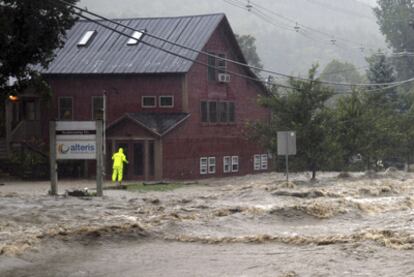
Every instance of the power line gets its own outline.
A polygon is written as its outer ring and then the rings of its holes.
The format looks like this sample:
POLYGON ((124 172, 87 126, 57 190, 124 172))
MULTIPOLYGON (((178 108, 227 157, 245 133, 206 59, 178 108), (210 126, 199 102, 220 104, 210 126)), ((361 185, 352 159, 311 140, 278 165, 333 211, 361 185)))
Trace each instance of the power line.
MULTIPOLYGON (((286 78, 290 78, 305 81, 313 81, 307 78, 298 77, 278 72, 257 67, 226 58, 220 57, 207 52, 198 50, 176 43, 164 38, 155 35, 145 31, 145 34, 151 37, 173 45, 199 54, 202 54, 209 57, 213 57, 219 59, 244 67, 248 68, 251 70, 257 70, 266 73, 281 76, 286 78)), ((106 21, 123 27, 132 31, 141 31, 107 18, 95 13, 79 7, 70 3, 65 0, 57 0, 78 10, 89 14, 106 21)), ((328 85, 343 86, 360 87, 358 86, 365 87, 381 86, 390 85, 394 85, 398 82, 390 83, 378 83, 374 84, 360 83, 343 83, 335 82, 319 81, 322 83, 328 85)))
MULTIPOLYGON (((282 73, 253 66, 233 60, 226 58, 220 57, 207 52, 194 49, 171 41, 160 37, 145 31, 145 34, 151 37, 173 45, 196 53, 206 55, 204 56, 212 57, 247 68, 260 71, 266 73, 281 76, 286 78, 302 80, 303 81, 312 81, 311 79, 307 78, 298 77, 282 73)), ((136 29, 115 21, 102 16, 95 13, 82 8, 76 6, 70 3, 65 0, 56 0, 71 6, 78 10, 89 14, 106 21, 117 25, 123 27, 132 31, 141 31, 136 29)), ((319 81, 323 84, 330 85, 342 86, 361 87, 372 87, 379 86, 394 85, 399 84, 399 82, 381 83, 372 84, 362 83, 345 83, 335 82, 319 81)))
MULTIPOLYGON (((314 38, 306 33, 302 32, 302 30, 314 32, 324 36, 329 37, 329 41, 334 45, 339 48, 346 50, 348 49, 357 50, 364 52, 366 48, 362 43, 339 37, 333 35, 323 31, 307 26, 300 24, 296 21, 281 14, 273 11, 258 4, 253 2, 254 1, 249 1, 249 6, 248 10, 250 13, 257 14, 260 9, 266 11, 264 12, 260 12, 262 15, 258 16, 263 19, 263 15, 267 12, 285 20, 293 24, 295 24, 293 28, 286 25, 282 26, 275 24, 269 16, 266 16, 265 21, 277 27, 294 31, 312 41, 317 42, 323 43, 325 45, 327 41, 322 41, 314 38), (354 44, 359 46, 357 47, 349 47, 345 48, 337 44, 337 40, 354 44)), ((384 52, 371 54, 374 55, 385 55, 390 58, 395 58, 414 57, 414 51, 406 51, 408 50, 396 53, 390 52, 386 53, 384 52)), ((223 0, 226 2, 234 6, 244 9, 246 9, 246 6, 242 4, 244 2, 241 0, 223 0)), ((315 3, 320 3, 318 2, 312 2, 315 3)))
MULTIPOLYGON (((147 32, 144 33, 151 37, 156 38, 168 43, 199 53, 209 56, 212 56, 238 65, 252 69, 255 69, 270 73, 275 75, 279 75, 293 79, 298 79, 304 81, 316 81, 306 78, 295 77, 289 75, 262 69, 232 60, 219 57, 206 52, 196 50, 170 41, 162 38, 160 38, 147 32)), ((386 90, 406 83, 414 81, 414 78, 403 81, 377 84, 358 84, 342 83, 317 81, 322 84, 354 86, 352 87, 362 86, 366 87, 383 86, 382 88, 366 90, 370 92, 386 90), (390 87, 383 87, 388 86, 390 87)), ((135 29, 120 23, 113 20, 108 19, 95 13, 89 11, 85 9, 80 8, 64 0, 56 0, 66 5, 68 5, 82 12, 87 13, 111 23, 124 27, 131 30, 138 31, 135 29)), ((167 53, 204 66, 217 69, 213 66, 198 61, 165 49, 161 47, 156 46, 144 41, 141 41, 142 43, 154 48, 158 49, 167 53)), ((124 33, 120 31, 101 23, 98 21, 91 18, 85 16, 80 13, 74 12, 81 17, 92 22, 129 38, 133 38, 132 36, 124 33)), ((240 74, 236 72, 228 71, 232 75, 260 82, 265 84, 269 84, 258 78, 254 78, 246 75, 240 74)), ((296 89, 296 88, 280 84, 275 83, 274 85, 286 88, 292 89, 296 89)), ((346 93, 342 92, 341 94, 346 93)))
MULTIPOLYGON (((299 23, 298 21, 285 16, 282 14, 269 9, 258 4, 256 2, 250 1, 251 8, 247 11, 259 10, 263 10, 263 11, 283 19, 284 20, 289 22, 303 29, 303 30, 307 30, 318 34, 327 37, 332 40, 337 40, 345 42, 360 45, 362 45, 358 42, 356 42, 345 38, 339 37, 336 36, 326 32, 299 23)), ((233 2, 239 3, 239 7, 246 10, 246 6, 242 5, 243 1, 241 0, 233 0, 233 2)))
MULTIPOLYGON (((201 65, 210 68, 218 69, 218 67, 212 66, 208 64, 204 63, 198 61, 173 52, 154 45, 147 42, 141 41, 142 43, 146 45, 157 49, 163 51, 167 53, 181 58, 201 65)), ((132 36, 124 33, 106 25, 101 23, 100 22, 76 12, 74 13, 78 15, 83 18, 110 30, 114 32, 118 33, 129 38, 135 38, 132 36)), ((414 78, 407 80, 395 83, 395 84, 382 88, 365 90, 365 92, 377 92, 400 86, 400 85, 414 81, 414 78)), ((237 73, 233 71, 226 71, 232 75, 246 79, 263 83, 264 84, 268 84, 260 79, 237 73)), ((301 89, 277 83, 272 83, 273 85, 284 88, 296 90, 301 90, 301 89)), ((343 92, 335 93, 336 94, 343 94, 352 93, 352 91, 347 91, 343 92)), ((316 81, 322 84, 322 81, 316 80, 306 79, 309 81, 316 81)), ((392 83, 387 83, 390 84, 392 83)))
MULTIPOLYGON (((314 0, 307 0, 307 2, 320 6, 333 11, 341 13, 359 18, 363 18, 366 19, 371 20, 372 18, 364 14, 357 13, 353 11, 341 8, 336 7, 333 5, 325 3, 321 3, 320 1, 314 0)), ((361 2, 357 1, 358 2, 362 4, 361 2)))
POLYGON ((333 75, 341 73, 349 72, 354 71, 358 72, 358 70, 363 69, 367 69, 370 67, 368 66, 354 67, 353 65, 353 68, 341 70, 335 71, 330 71, 324 74, 325 75, 333 75))

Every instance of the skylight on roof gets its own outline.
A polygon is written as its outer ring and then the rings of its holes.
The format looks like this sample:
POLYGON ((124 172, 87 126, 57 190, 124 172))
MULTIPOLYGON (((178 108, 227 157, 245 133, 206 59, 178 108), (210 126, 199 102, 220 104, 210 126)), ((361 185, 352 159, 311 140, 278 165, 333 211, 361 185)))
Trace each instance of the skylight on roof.
POLYGON ((143 34, 146 31, 142 30, 140 31, 134 31, 132 35, 131 34, 131 38, 127 41, 127 45, 134 45, 138 44, 139 40, 142 38, 143 34))
POLYGON ((93 37, 96 33, 96 31, 94 30, 92 31, 88 31, 83 35, 81 39, 78 43, 77 45, 80 46, 84 46, 88 45, 93 37))

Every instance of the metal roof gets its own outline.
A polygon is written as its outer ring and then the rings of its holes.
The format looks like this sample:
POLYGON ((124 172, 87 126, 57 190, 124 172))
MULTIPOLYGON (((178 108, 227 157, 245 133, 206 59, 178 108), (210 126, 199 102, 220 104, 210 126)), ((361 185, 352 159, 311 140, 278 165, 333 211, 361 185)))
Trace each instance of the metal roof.
POLYGON ((191 115, 187 113, 128 113, 127 116, 137 123, 138 123, 150 131, 158 135, 159 136, 163 136, 167 133, 172 130, 185 120, 191 115))
MULTIPOLYGON (((186 73, 191 67, 193 62, 170 54, 140 42, 136 45, 126 45, 129 38, 105 28, 93 22, 80 20, 68 31, 65 46, 56 51, 56 56, 47 69, 40 69, 41 74, 121 74, 144 73, 186 73), (97 33, 86 46, 78 47, 78 43, 86 32, 95 30, 97 33)), ((153 18, 118 19, 114 21, 121 23, 137 30, 145 29, 148 33, 200 51, 204 46, 214 31, 225 16, 224 14, 211 14, 205 15, 175 17, 153 18)), ((142 41, 182 55, 191 59, 196 59, 198 53, 175 46, 144 34, 142 41)), ((127 34, 132 35, 133 31, 109 22, 101 20, 100 22, 127 34)))

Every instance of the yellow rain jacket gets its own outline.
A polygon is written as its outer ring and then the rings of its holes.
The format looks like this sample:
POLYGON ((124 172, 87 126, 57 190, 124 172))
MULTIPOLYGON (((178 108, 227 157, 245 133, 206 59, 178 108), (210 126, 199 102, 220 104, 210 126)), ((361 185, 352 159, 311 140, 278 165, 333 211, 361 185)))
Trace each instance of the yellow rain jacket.
POLYGON ((128 162, 122 148, 119 148, 119 151, 112 156, 113 164, 113 169, 112 180, 113 182, 118 181, 121 185, 121 183, 123 179, 123 162, 128 163, 128 162))
POLYGON ((121 149, 120 147, 118 152, 113 154, 112 159, 114 161, 113 164, 113 168, 122 168, 123 166, 123 162, 128 163, 128 162, 122 148, 121 149))

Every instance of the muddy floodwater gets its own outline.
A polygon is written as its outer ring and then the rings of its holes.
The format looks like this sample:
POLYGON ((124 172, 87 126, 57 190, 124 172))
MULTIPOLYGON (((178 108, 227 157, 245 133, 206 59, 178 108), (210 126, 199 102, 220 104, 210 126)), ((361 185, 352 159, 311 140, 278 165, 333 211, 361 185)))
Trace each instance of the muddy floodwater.
POLYGON ((341 177, 336 173, 321 173, 317 182, 310 182, 307 174, 294 174, 290 183, 286 183, 282 174, 273 173, 202 181, 198 184, 166 192, 149 192, 105 191, 106 197, 87 199, 69 197, 50 197, 40 194, 13 192, 6 186, 0 187, 0 276, 74 276, 282 276, 286 277, 307 276, 414 276, 414 174, 389 171, 368 176, 362 173, 341 177))

